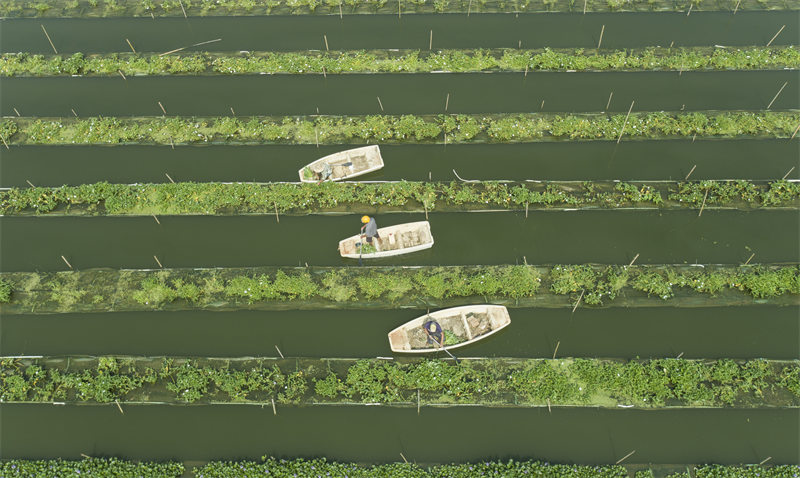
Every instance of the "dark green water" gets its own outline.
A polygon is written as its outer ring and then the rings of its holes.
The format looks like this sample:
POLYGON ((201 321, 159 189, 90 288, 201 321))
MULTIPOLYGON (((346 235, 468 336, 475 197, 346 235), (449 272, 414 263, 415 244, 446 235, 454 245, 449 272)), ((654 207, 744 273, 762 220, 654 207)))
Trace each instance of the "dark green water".
POLYGON ((604 24, 602 47, 610 49, 662 46, 727 45, 765 45, 782 26, 787 25, 772 45, 797 44, 800 33, 800 18, 795 11, 774 12, 739 12, 734 16, 727 12, 663 13, 528 14, 408 15, 399 19, 393 15, 359 15, 340 17, 293 16, 189 18, 30 19, 3 20, 0 36, 0 52, 26 52, 49 54, 53 52, 39 25, 44 25, 59 53, 130 51, 125 39, 129 39, 139 52, 163 52, 219 38, 223 40, 183 51, 292 50, 325 49, 323 35, 327 35, 329 47, 334 50, 395 48, 400 49, 427 49, 433 32, 433 48, 517 48, 521 44, 523 48, 561 47, 596 48, 604 24))
POLYGON ((729 72, 601 72, 590 73, 536 72, 525 76, 521 73, 401 74, 313 75, 134 77, 124 80, 120 77, 59 78, 4 78, 0 82, 5 98, 0 111, 5 116, 15 116, 14 107, 24 116, 72 116, 72 108, 80 116, 140 116, 161 114, 160 101, 169 115, 229 116, 232 108, 239 115, 339 114, 343 115, 386 114, 427 114, 448 113, 555 112, 597 112, 606 110, 610 93, 614 92, 608 111, 626 113, 634 100, 636 111, 671 111, 765 109, 785 82, 791 83, 773 103, 771 110, 800 108, 800 71, 737 71, 729 72))
MULTIPOLYGON (((780 179, 795 166, 788 178, 800 178, 800 143, 783 140, 673 140, 665 141, 587 142, 451 145, 381 145, 386 168, 362 178, 366 180, 426 180, 445 181, 454 180, 453 168, 464 179, 621 180, 683 180, 696 164, 690 179, 780 179)), ((177 181, 296 181, 298 169, 316 158, 358 145, 316 146, 311 145, 211 146, 114 146, 26 146, 0 149, 0 187, 27 187, 26 179, 38 186, 74 185, 102 181, 114 183, 167 182, 166 173, 177 181)))
MULTIPOLYGON (((435 243, 432 249, 370 263, 417 265, 500 264, 522 263, 525 256, 530 264, 584 263, 589 262, 623 264, 640 254, 637 263, 743 263, 755 251, 753 263, 799 261, 800 216, 794 211, 715 211, 706 209, 701 217, 694 211, 642 211, 608 210, 563 212, 549 211, 532 212, 527 220, 523 212, 475 213, 431 213, 430 220, 435 243)), ((167 267, 226 267, 268 265, 298 266, 355 265, 355 261, 340 258, 336 249, 338 241, 359 231, 359 215, 285 217, 277 224, 274 216, 162 216, 158 225, 152 217, 7 217, 0 219, 0 271, 65 270, 62 254, 78 269, 98 267, 125 268, 155 268, 154 254, 167 267)), ((378 215, 378 223, 385 226, 424 219, 424 213, 378 215)))
POLYGON ((81 452, 90 456, 123 455, 146 459, 204 460, 225 457, 258 459, 262 456, 325 456, 334 460, 385 462, 401 461, 400 452, 410 461, 432 463, 518 457, 541 458, 551 462, 613 463, 633 450, 637 450, 625 463, 757 463, 770 456, 773 464, 792 464, 800 461, 800 443, 797 432, 800 410, 672 410, 652 411, 581 409, 499 409, 477 408, 423 409, 418 417, 413 408, 397 409, 381 407, 278 407, 277 417, 269 409, 255 406, 127 406, 122 416, 114 405, 100 406, 6 405, 0 405, 2 458, 64 457, 79 460, 81 452), (440 432, 431 434, 432 422, 440 432))
MULTIPOLYGON (((214 312, 202 311, 32 315, 7 315, 0 319, 0 355, 90 355, 259 356, 277 356, 276 345, 286 357, 366 357, 391 355, 386 334, 395 327, 422 314, 425 310, 400 310, 250 311, 214 312)), ((570 309, 510 309, 512 324, 506 331, 455 352, 459 357, 484 356, 550 358, 558 345, 558 357, 585 357, 656 358, 681 356, 685 358, 747 358, 800 359, 800 310, 796 307, 755 306, 688 309, 662 308, 642 308, 578 309, 573 315, 570 309)))

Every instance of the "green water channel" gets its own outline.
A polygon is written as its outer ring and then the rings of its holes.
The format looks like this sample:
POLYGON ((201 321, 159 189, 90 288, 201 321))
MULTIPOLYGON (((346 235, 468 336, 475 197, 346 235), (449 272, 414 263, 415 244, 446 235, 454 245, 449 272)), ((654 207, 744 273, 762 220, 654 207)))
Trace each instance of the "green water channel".
POLYGON ((325 49, 323 34, 327 36, 329 48, 334 50, 395 48, 402 49, 427 49, 430 45, 430 31, 433 30, 433 48, 518 48, 521 42, 523 48, 554 47, 597 48, 601 29, 605 25, 602 46, 609 49, 654 46, 688 46, 717 44, 727 46, 766 45, 783 24, 787 26, 771 45, 797 44, 800 33, 800 18, 796 11, 752 12, 741 11, 734 16, 727 12, 662 13, 598 13, 585 15, 564 13, 536 14, 406 15, 399 18, 393 15, 308 16, 233 17, 197 18, 20 19, 4 20, 0 35, 0 52, 53 53, 40 25, 44 25, 59 53, 131 51, 125 40, 129 39, 138 52, 163 52, 221 38, 218 42, 188 48, 183 51, 292 50, 325 49))
MULTIPOLYGON (((398 326, 426 312, 424 308, 398 310, 227 311, 129 312, 84 314, 6 315, 0 319, 0 355, 59 355, 230 356, 278 356, 276 345, 286 357, 362 357, 391 356, 386 333, 398 326)), ((454 353, 462 357, 512 357, 551 358, 558 344, 557 355, 563 357, 659 358, 664 357, 703 358, 762 358, 790 360, 800 358, 800 309, 793 307, 754 306, 707 308, 621 308, 599 309, 581 308, 572 313, 570 309, 511 309, 512 326, 505 331, 454 353)))
POLYGON ((160 101, 169 115, 198 116, 230 115, 232 107, 237 115, 339 114, 343 115, 398 114, 545 112, 627 112, 634 100, 637 111, 754 110, 764 109, 786 81, 795 86, 785 89, 772 105, 772 111, 800 108, 800 71, 734 71, 726 72, 599 72, 590 73, 536 72, 526 76, 518 73, 398 74, 314 75, 273 75, 174 77, 134 77, 124 80, 120 77, 53 78, 3 78, 0 83, 5 98, 0 113, 5 116, 15 116, 14 108, 25 116, 71 116, 73 108, 79 116, 161 116, 160 101))
POLYGON ((410 461, 433 463, 515 457, 542 458, 550 462, 613 463, 636 449, 625 463, 757 463, 770 456, 773 464, 791 464, 800 461, 800 444, 797 432, 800 410, 667 410, 655 411, 579 409, 489 409, 478 407, 441 409, 423 408, 418 416, 414 409, 358 406, 278 407, 276 416, 270 409, 257 406, 126 406, 124 416, 113 403, 105 406, 4 405, 0 405, 1 458, 36 458, 60 456, 77 460, 81 453, 93 456, 122 455, 146 459, 206 460, 210 458, 230 457, 257 459, 263 456, 325 456, 333 460, 387 462, 401 461, 400 452, 410 461))
MULTIPOLYGON (((495 264, 522 263, 524 257, 529 264, 588 263, 626 264, 638 253, 638 264, 721 263, 743 263, 755 251, 754 263, 799 261, 800 217, 794 210, 718 211, 706 209, 701 218, 696 211, 646 211, 609 210, 561 212, 551 211, 532 212, 526 220, 524 212, 470 213, 430 213, 430 221, 435 243, 434 248, 411 254, 369 262, 373 264, 424 265, 495 264)), ((360 223, 359 214, 339 216, 283 216, 278 224, 274 216, 161 216, 159 225, 152 217, 7 217, 0 219, 0 271, 66 270, 62 255, 76 268, 156 268, 155 254, 165 267, 230 267, 264 265, 356 265, 356 261, 340 258, 337 251, 337 241, 359 232, 360 223)), ((424 220, 423 213, 397 213, 378 216, 379 226, 424 220)))
MULTIPOLYGON (((779 179, 789 172, 788 180, 800 177, 798 144, 776 139, 762 140, 688 140, 612 142, 570 142, 514 144, 434 145, 381 145, 386 168, 358 179, 366 180, 397 180, 422 181, 430 179, 437 181, 455 180, 454 169, 463 179, 558 180, 682 180, 692 170, 691 180, 714 179, 779 179)), ((177 146, 173 149, 168 146, 19 146, 0 150, 0 187, 28 187, 27 180, 38 186, 74 185, 104 181, 128 184, 138 182, 167 183, 166 173, 175 180, 203 182, 214 181, 296 181, 299 169, 316 158, 361 144, 316 147, 312 145, 177 146)))

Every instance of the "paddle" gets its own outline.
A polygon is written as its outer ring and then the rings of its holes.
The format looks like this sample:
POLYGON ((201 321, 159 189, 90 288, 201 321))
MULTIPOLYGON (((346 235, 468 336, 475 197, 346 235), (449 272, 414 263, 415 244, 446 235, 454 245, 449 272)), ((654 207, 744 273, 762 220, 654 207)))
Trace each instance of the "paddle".
MULTIPOLYGON (((446 353, 454 360, 457 365, 460 363, 459 359, 457 358, 432 337, 433 341, 433 342, 437 347, 442 350, 446 353)), ((428 312, 427 317, 433 321, 433 319, 428 312)), ((426 333, 430 338, 430 333, 429 333, 426 328, 426 333)), ((444 330, 442 330, 442 336, 444 340, 444 330)))

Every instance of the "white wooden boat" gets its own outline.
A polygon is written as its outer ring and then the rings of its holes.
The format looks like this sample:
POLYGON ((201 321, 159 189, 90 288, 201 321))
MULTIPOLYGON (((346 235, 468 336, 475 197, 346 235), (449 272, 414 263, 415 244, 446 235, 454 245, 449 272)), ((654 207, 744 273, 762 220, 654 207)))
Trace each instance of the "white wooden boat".
POLYGON ((366 239, 357 234, 339 242, 339 252, 342 257, 367 259, 387 257, 410 253, 431 248, 434 243, 428 220, 418 222, 406 223, 376 229, 380 239, 372 241, 374 249, 366 244, 366 239), (359 251, 360 245, 363 241, 365 250, 359 251))
POLYGON ((435 311, 412 320, 391 331, 388 336, 392 352, 413 353, 430 353, 444 349, 449 350, 471 344, 495 333, 510 324, 510 317, 506 307, 497 305, 472 305, 451 308, 435 311), (447 345, 443 348, 434 343, 428 343, 428 336, 423 328, 423 324, 432 319, 439 323, 445 333, 445 337, 451 336, 460 342, 455 344, 447 345))
POLYGON ((372 145, 339 152, 323 157, 307 165, 299 170, 300 182, 313 183, 318 183, 327 162, 331 170, 331 176, 326 180, 333 181, 339 181, 352 178, 378 170, 385 167, 378 145, 372 145))

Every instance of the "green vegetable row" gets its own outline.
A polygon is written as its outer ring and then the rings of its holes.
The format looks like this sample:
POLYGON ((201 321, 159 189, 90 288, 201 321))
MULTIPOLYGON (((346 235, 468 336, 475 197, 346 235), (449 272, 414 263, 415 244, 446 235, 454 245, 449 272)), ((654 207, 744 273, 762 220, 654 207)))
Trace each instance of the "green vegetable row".
POLYGON ((464 305, 465 300, 500 303, 512 306, 571 307, 578 301, 588 305, 654 306, 676 296, 675 305, 687 300, 693 305, 741 305, 769 299, 781 304, 797 304, 800 291, 800 266, 621 266, 575 265, 541 266, 460 266, 403 268, 386 267, 205 269, 171 269, 144 271, 96 269, 48 273, 29 272, 2 273, 0 281, 9 292, 0 312, 17 313, 208 308, 259 308, 392 307, 464 305))
POLYGON ((199 16, 310 14, 395 14, 424 13, 506 13, 529 12, 582 12, 651 11, 687 11, 691 6, 694 11, 790 10, 798 7, 785 0, 707 0, 588 0, 584 3, 570 0, 439 0, 412 0, 392 2, 385 0, 182 0, 57 0, 13 1, 7 0, 0 3, 0 16, 17 17, 120 17, 157 15, 179 17, 184 15, 199 16))
POLYGON ((91 54, 76 53, 70 56, 7 53, 0 56, 0 76, 106 75, 117 76, 120 71, 127 75, 199 74, 204 73, 243 74, 266 73, 316 74, 398 72, 426 73, 434 71, 461 72, 492 71, 565 71, 621 70, 625 71, 648 70, 676 70, 681 71, 715 69, 739 70, 800 68, 800 50, 793 47, 754 47, 731 48, 688 47, 680 48, 649 48, 642 50, 620 50, 602 51, 579 49, 551 49, 525 50, 511 49, 445 50, 430 52, 415 50, 396 51, 378 50, 369 51, 309 52, 195 53, 188 55, 163 56, 131 53, 91 54))
POLYGON ((790 137, 800 123, 800 112, 705 112, 683 113, 649 112, 627 114, 546 114, 538 113, 478 115, 402 115, 266 117, 220 117, 214 118, 154 117, 134 118, 106 117, 47 119, 20 118, 6 119, 0 122, 0 137, 8 144, 102 144, 141 143, 145 144, 252 143, 334 144, 360 142, 404 143, 433 142, 455 143, 474 142, 531 142, 563 139, 604 140, 660 138, 705 137, 790 137))
POLYGON ((415 182, 298 184, 294 183, 174 183, 129 185, 102 183, 86 184, 78 186, 16 188, 0 191, 0 214, 7 215, 56 212, 62 214, 152 215, 272 213, 276 211, 296 213, 328 211, 420 210, 471 210, 493 208, 507 209, 561 207, 655 207, 668 208, 733 207, 745 208, 799 205, 800 184, 783 180, 767 182, 705 180, 696 182, 625 183, 603 182, 568 183, 562 182, 534 183, 465 182, 435 183, 415 182))
MULTIPOLYGON (((621 465, 602 465, 598 466, 554 464, 532 461, 488 461, 472 463, 438 465, 427 467, 409 463, 396 463, 373 465, 329 461, 324 458, 314 459, 279 459, 265 456, 259 461, 214 461, 191 469, 195 478, 240 478, 244 476, 252 478, 284 478, 312 476, 321 476, 361 478, 471 478, 475 476, 501 476, 508 478, 550 477, 555 478, 626 478, 630 475, 628 469, 621 465)), ((0 475, 10 478, 24 478, 36 476, 57 476, 61 478, 82 478, 89 476, 96 478, 177 478, 184 473, 184 464, 177 462, 154 463, 150 462, 134 462, 111 458, 87 458, 79 461, 61 460, 0 460, 0 475)), ((687 471, 667 474, 663 478, 688 478, 691 471, 697 478, 791 478, 800 471, 799 465, 744 466, 702 465, 685 467, 687 471)), ((653 472, 649 469, 636 469, 635 478, 653 478, 653 472)))
POLYGON ((56 401, 102 403, 118 401, 124 403, 270 403, 273 399, 277 404, 374 403, 414 406, 425 404, 473 404, 511 406, 587 406, 610 407, 633 405, 642 408, 681 407, 728 407, 747 408, 800 406, 800 363, 762 360, 736 361, 728 359, 715 360, 659 359, 624 361, 597 359, 493 359, 465 360, 460 363, 424 359, 400 362, 376 359, 295 359, 127 358, 106 356, 97 358, 70 357, 66 358, 17 359, 7 358, 0 361, 0 402, 49 402, 56 401))

